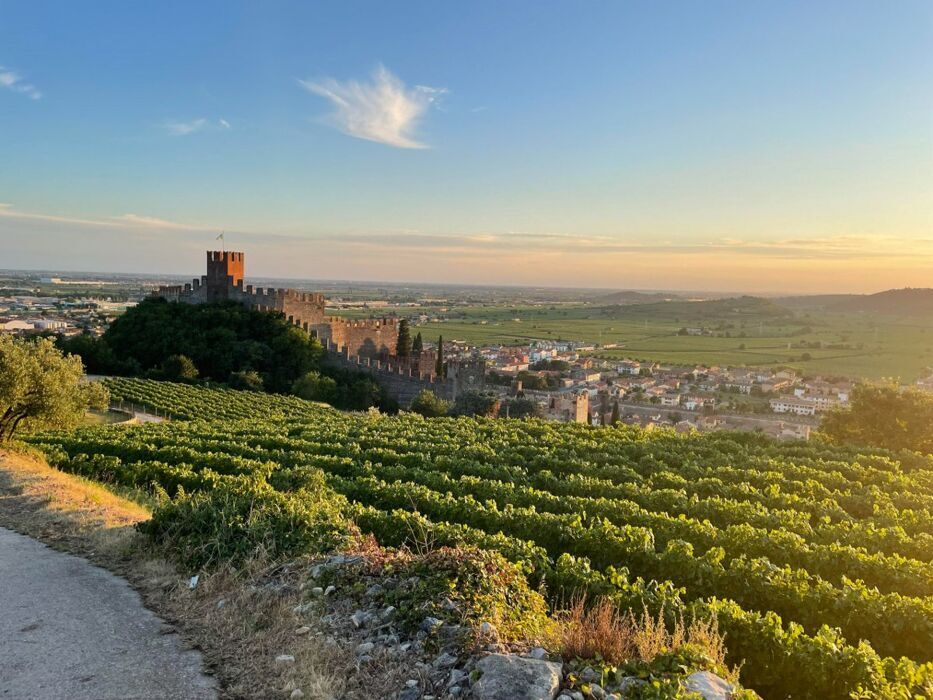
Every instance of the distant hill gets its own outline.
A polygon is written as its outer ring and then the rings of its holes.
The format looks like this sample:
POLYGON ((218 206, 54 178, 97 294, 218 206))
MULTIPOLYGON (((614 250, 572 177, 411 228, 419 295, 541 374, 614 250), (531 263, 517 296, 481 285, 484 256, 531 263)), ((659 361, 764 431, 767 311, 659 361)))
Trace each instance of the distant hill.
POLYGON ((681 298, 679 295, 656 292, 617 291, 600 297, 596 297, 593 301, 597 303, 610 304, 639 304, 670 301, 681 298))
POLYGON ((785 317, 793 315, 791 311, 767 299, 751 296, 744 296, 719 299, 713 299, 697 301, 681 300, 666 301, 630 305, 625 308, 625 314, 661 317, 677 317, 685 321, 690 320, 738 318, 785 317))
POLYGON ((783 307, 800 311, 819 310, 826 309, 838 304, 859 298, 863 295, 849 294, 823 294, 821 295, 810 295, 779 297, 771 299, 773 302, 783 307))
POLYGON ((832 305, 828 308, 836 311, 876 313, 894 315, 908 315, 912 316, 925 315, 933 316, 933 288, 906 288, 902 289, 889 290, 874 294, 857 296, 832 305))

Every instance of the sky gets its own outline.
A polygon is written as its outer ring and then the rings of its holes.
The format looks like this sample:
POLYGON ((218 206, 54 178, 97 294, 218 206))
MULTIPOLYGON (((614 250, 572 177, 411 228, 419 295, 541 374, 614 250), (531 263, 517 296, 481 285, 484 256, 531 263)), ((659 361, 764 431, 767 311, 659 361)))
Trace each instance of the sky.
POLYGON ((926 0, 818 2, 547 2, 163 2, 0 0, 0 268, 201 274, 204 253, 222 230, 228 248, 246 251, 247 276, 291 278, 775 292, 872 292, 897 286, 933 287, 933 4, 926 0))

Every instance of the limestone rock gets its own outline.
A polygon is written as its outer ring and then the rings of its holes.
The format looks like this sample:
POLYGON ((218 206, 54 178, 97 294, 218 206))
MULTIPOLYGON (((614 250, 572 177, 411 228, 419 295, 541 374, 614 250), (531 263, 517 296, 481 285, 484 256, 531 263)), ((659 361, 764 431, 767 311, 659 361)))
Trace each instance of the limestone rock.
POLYGON ((705 700, 729 700, 735 690, 734 686, 718 676, 708 671, 699 671, 689 675, 686 679, 685 684, 687 690, 701 694, 705 700))
POLYGON ((473 687, 473 692, 475 700, 554 700, 558 693, 562 678, 562 665, 557 663, 505 654, 492 654, 482 659, 477 665, 482 674, 473 687))

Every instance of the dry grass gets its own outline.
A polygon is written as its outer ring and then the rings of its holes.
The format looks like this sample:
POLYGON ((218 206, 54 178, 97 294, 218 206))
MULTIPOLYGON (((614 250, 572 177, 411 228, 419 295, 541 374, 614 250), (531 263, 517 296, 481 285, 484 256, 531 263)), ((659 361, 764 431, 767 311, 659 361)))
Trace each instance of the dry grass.
POLYGON ((286 698, 298 687, 309 700, 386 697, 386 688, 404 685, 394 669, 369 666, 365 675, 357 673, 354 654, 327 643, 315 617, 299 619, 293 609, 303 599, 300 589, 306 562, 287 569, 259 557, 237 571, 228 569, 201 576, 196 589, 188 588, 189 572, 180 572, 173 564, 158 556, 133 526, 151 515, 146 508, 118 495, 97 484, 50 468, 40 458, 21 453, 0 450, 0 525, 33 537, 57 549, 78 554, 126 578, 141 595, 147 606, 171 623, 165 631, 177 631, 190 646, 202 650, 207 671, 218 676, 223 698, 286 698), (277 663, 274 658, 282 653, 295 656, 295 664, 277 663), (295 632, 302 625, 312 629, 300 635, 295 632))
POLYGON ((676 620, 670 629, 665 623, 663 610, 654 618, 646 608, 638 618, 630 611, 623 614, 611 600, 604 598, 589 606, 585 597, 580 597, 558 615, 559 627, 557 643, 564 658, 592 659, 597 657, 615 665, 634 660, 650 663, 661 654, 677 651, 687 645, 703 651, 718 667, 727 668, 725 660, 726 651, 723 636, 719 633, 717 620, 692 620, 686 625, 682 617, 676 620))

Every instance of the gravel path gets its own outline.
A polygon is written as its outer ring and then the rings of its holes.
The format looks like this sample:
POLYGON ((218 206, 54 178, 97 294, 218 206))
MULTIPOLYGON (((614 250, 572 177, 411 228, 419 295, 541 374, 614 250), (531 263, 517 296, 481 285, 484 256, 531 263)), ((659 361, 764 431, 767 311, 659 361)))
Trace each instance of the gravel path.
POLYGON ((202 673, 200 652, 186 649, 177 634, 164 634, 166 627, 156 615, 144 607, 137 593, 122 579, 75 556, 57 552, 36 541, 0 527, 0 699, 73 700, 204 700, 217 698, 214 680, 202 673))

